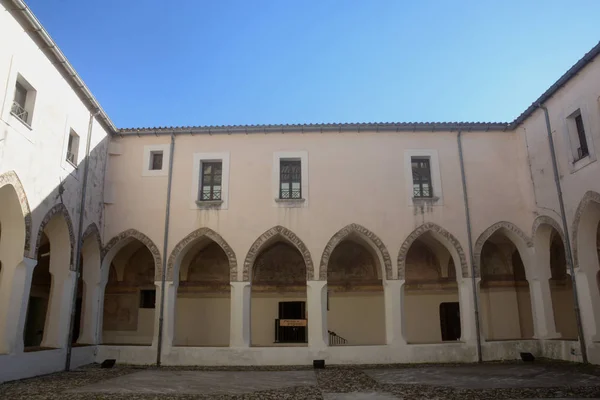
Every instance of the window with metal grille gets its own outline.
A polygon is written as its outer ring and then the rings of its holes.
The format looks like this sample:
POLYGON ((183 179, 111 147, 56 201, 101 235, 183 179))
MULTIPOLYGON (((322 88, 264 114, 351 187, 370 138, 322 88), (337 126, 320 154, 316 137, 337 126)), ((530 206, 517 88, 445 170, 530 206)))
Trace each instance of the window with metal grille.
POLYGON ((433 191, 431 181, 431 176, 430 159, 426 158, 412 157, 411 160, 413 183, 413 198, 429 198, 433 197, 433 191))
POLYGON ((150 156, 150 170, 162 170, 163 162, 163 152, 161 151, 151 151, 150 156))
POLYGON ((15 85, 15 89, 13 101, 11 107, 11 113, 25 123, 29 125, 31 123, 33 107, 35 99, 35 91, 25 80, 21 75, 18 75, 15 85))
POLYGON ((585 131, 583 122, 581 114, 574 117, 579 141, 579 146, 577 149, 577 159, 580 159, 589 155, 589 153, 585 131))
POLYGON ((301 160, 280 160, 280 182, 279 199, 302 199, 301 186, 301 160))
POLYGON ((201 162, 201 164, 201 169, 202 173, 201 177, 200 196, 200 201, 215 201, 222 200, 221 196, 222 192, 222 161, 201 162))

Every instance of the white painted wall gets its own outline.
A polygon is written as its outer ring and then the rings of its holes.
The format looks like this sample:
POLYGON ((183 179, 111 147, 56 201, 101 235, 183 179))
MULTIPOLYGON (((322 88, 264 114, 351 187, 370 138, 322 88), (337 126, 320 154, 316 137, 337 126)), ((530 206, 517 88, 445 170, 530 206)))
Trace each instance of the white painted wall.
POLYGON ((218 295, 197 295, 185 293, 177 296, 175 323, 175 329, 174 346, 229 346, 230 336, 230 298, 228 294, 218 295))
POLYGON ((334 332, 348 341, 347 345, 353 346, 358 345, 382 345, 386 343, 385 328, 385 308, 383 292, 367 293, 338 293, 334 292, 329 294, 329 310, 327 314, 328 329, 334 332))

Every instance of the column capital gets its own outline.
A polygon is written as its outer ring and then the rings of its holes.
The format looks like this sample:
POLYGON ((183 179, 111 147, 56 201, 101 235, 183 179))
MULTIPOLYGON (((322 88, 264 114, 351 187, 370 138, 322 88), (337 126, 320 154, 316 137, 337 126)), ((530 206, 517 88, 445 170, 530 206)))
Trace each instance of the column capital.
POLYGON ((22 262, 28 269, 30 268, 32 269, 37 265, 38 261, 39 260, 31 258, 25 257, 24 257, 22 261, 22 262))

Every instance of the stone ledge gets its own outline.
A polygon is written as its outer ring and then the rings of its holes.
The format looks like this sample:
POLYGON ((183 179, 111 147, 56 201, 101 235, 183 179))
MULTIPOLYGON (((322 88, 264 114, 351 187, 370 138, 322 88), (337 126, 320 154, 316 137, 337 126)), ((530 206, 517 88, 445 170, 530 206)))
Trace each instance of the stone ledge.
POLYGON ((220 208, 223 203, 223 200, 218 200, 204 201, 198 200, 197 199, 196 204, 200 209, 216 209, 220 208))

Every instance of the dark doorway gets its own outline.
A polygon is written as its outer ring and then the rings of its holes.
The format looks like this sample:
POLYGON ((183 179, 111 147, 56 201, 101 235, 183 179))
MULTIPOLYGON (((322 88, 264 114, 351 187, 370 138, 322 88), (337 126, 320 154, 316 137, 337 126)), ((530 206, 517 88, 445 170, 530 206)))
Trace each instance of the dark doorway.
POLYGON ((440 303, 440 318, 442 341, 455 341, 459 340, 461 335, 460 312, 459 302, 440 303))
POLYGON ((72 343, 75 344, 79 338, 81 325, 80 325, 82 310, 82 298, 78 297, 76 301, 75 312, 75 317, 73 327, 72 339, 72 343))
POLYGON ((306 343, 307 337, 306 331, 307 329, 307 321, 305 317, 305 302, 301 301, 296 301, 292 302, 279 302, 279 318, 275 322, 275 343, 306 343))
POLYGON ((35 347, 40 346, 43 337, 45 322, 46 312, 48 304, 48 299, 39 297, 30 297, 29 299, 25 330, 24 333, 24 347, 35 347))

